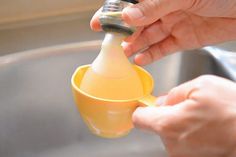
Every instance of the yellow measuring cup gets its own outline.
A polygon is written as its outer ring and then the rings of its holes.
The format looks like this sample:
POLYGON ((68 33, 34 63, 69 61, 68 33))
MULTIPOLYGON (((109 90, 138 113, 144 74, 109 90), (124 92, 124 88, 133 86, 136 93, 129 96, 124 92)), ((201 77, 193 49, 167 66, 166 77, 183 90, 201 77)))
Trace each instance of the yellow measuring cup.
POLYGON ((138 74, 141 80, 143 86, 144 94, 143 96, 138 98, 126 100, 114 100, 98 98, 90 95, 86 93, 79 88, 84 75, 90 66, 91 65, 83 65, 85 66, 78 67, 74 73, 71 80, 72 88, 73 93, 75 102, 82 117, 84 121, 88 127, 91 131, 93 133, 99 136, 107 138, 115 138, 123 136, 129 133, 129 131, 133 128, 132 119, 132 114, 138 106, 155 106, 156 97, 151 95, 154 86, 154 82, 152 77, 147 71, 142 68, 138 66, 134 65, 134 67, 138 74))

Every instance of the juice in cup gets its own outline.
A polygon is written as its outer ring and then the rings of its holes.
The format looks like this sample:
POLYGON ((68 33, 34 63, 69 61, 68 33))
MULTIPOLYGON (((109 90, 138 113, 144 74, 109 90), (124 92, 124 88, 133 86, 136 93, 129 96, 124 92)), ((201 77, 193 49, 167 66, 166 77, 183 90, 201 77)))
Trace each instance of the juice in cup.
POLYGON ((121 43, 125 36, 121 34, 115 33, 107 33, 103 42, 100 54, 98 56, 95 60, 92 65, 85 74, 82 80, 80 87, 83 91, 93 96, 100 98, 119 100, 123 100, 137 98, 143 96, 143 89, 142 84, 140 78, 130 62, 125 55, 121 43))

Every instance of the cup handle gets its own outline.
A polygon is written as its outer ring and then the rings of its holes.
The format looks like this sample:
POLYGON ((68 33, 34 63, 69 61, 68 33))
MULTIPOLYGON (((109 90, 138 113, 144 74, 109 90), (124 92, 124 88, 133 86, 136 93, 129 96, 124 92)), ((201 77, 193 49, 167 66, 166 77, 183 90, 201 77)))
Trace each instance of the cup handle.
POLYGON ((152 95, 148 95, 138 100, 138 102, 139 102, 141 107, 154 106, 158 106, 156 103, 157 97, 156 97, 152 95))

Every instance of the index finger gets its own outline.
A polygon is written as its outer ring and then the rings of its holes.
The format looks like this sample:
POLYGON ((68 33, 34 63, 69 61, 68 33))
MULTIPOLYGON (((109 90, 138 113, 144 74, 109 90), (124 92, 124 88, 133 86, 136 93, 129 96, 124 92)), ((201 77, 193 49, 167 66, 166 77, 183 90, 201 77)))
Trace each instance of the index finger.
POLYGON ((102 30, 99 19, 99 16, 101 12, 102 8, 100 8, 94 15, 91 20, 90 22, 90 26, 93 31, 101 31, 102 30))

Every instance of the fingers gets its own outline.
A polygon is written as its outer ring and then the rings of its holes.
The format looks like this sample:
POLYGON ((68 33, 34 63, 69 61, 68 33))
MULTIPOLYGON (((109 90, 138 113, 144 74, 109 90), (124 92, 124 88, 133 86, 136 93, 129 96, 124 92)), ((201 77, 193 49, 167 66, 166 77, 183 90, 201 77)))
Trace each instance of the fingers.
POLYGON ((149 64, 164 57, 165 56, 178 51, 181 50, 181 49, 176 41, 174 37, 170 36, 169 37, 162 41, 149 47, 148 49, 141 53, 136 55, 134 59, 135 63, 142 66, 145 65, 149 64))
POLYGON ((197 88, 196 83, 197 85, 197 79, 190 81, 172 89, 167 95, 160 97, 160 100, 157 101, 158 105, 162 105, 159 107, 141 107, 135 110, 132 117, 133 122, 135 126, 142 129, 149 130, 153 131, 161 135, 169 136, 170 138, 176 136, 176 134, 180 133, 189 125, 184 125, 184 123, 187 124, 193 115, 190 111, 189 106, 193 106, 194 104, 196 107, 196 101, 189 98, 190 96, 197 88))
POLYGON ((190 98, 191 94, 195 91, 198 90, 197 87, 198 85, 196 83, 196 79, 195 79, 180 85, 170 90, 167 96, 163 105, 174 105, 185 101, 190 98))
POLYGON ((132 42, 136 40, 140 35, 144 29, 144 27, 137 27, 136 31, 130 36, 127 37, 124 41, 128 42, 132 42))
MULTIPOLYGON (((175 134, 181 130, 183 126, 178 125, 182 120, 182 119, 186 117, 179 115, 183 115, 183 112, 185 112, 184 107, 183 109, 181 105, 176 106, 171 106, 151 107, 140 107, 136 109, 132 116, 133 124, 134 122, 135 127, 142 129, 153 131, 161 135, 165 134, 166 135, 171 136, 175 134)), ((188 103, 190 102, 186 102, 184 103, 188 103)))
POLYGON ((91 20, 90 22, 90 26, 93 31, 101 31, 102 30, 101 27, 99 20, 99 15, 101 12, 102 8, 100 8, 94 15, 91 20))
POLYGON ((127 54, 131 55, 138 51, 148 47, 153 44, 159 42, 164 39, 170 35, 170 28, 169 26, 163 27, 162 23, 159 21, 156 22, 143 30, 137 38, 136 36, 136 39, 125 47, 125 49, 124 49, 126 53, 127 54))
POLYGON ((187 8, 189 8, 191 4, 192 6, 192 0, 144 0, 130 7, 125 8, 122 15, 123 19, 129 24, 135 26, 142 26, 150 24, 156 21, 162 17, 175 11, 187 8))
POLYGON ((169 107, 138 107, 133 114, 132 119, 135 126, 136 127, 147 130, 154 130, 158 133, 160 133, 164 124, 162 124, 161 120, 165 119, 166 116, 167 118, 169 114, 170 116, 173 111, 173 109, 169 107))
MULTIPOLYGON (((210 75, 202 75, 202 76, 195 78, 195 79, 180 85, 170 90, 166 97, 165 102, 161 105, 173 105, 178 104, 187 100, 191 100, 193 101, 197 100, 202 102, 204 104, 210 104, 209 101, 213 102, 218 95, 218 91, 221 91, 222 93, 226 93, 235 85, 230 83, 230 81, 216 76, 210 75), (229 88, 224 88, 227 87, 229 88)), ((220 102, 218 101, 213 103, 216 104, 220 102)), ((225 99, 229 99, 231 98, 227 98, 225 99)), ((224 98, 221 99, 225 100, 224 98)))
POLYGON ((157 101, 157 103, 162 106, 158 107, 141 107, 135 110, 132 117, 133 122, 135 126, 140 128, 153 131, 159 134, 160 135, 171 136, 175 136, 177 132, 181 133, 185 128, 187 126, 182 124, 187 123, 193 114, 191 114, 188 106, 190 106, 197 103, 193 100, 189 98, 192 93, 196 90, 198 85, 196 85, 199 79, 195 79, 191 81, 190 81, 172 89, 168 94, 161 97, 159 98, 161 99, 157 101))
POLYGON ((179 22, 187 16, 182 11, 178 11, 167 15, 156 22, 152 24, 143 30, 142 32, 135 40, 128 43, 124 46, 124 50, 127 56, 130 56, 138 52, 140 52, 144 51, 144 53, 139 53, 141 54, 136 55, 135 60, 136 64, 143 65, 149 64, 150 63, 156 60, 160 59, 164 56, 177 51, 181 50, 181 48, 184 49, 184 47, 180 47, 181 43, 180 45, 177 40, 173 37, 170 36, 172 30, 176 23, 178 23, 179 22))

